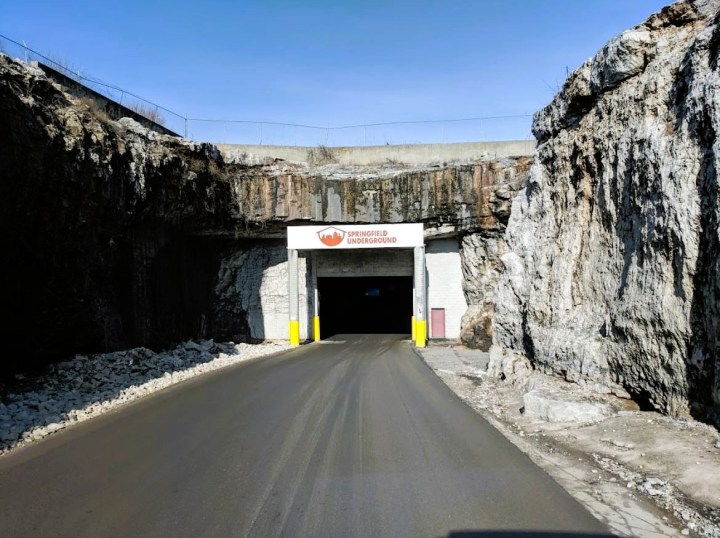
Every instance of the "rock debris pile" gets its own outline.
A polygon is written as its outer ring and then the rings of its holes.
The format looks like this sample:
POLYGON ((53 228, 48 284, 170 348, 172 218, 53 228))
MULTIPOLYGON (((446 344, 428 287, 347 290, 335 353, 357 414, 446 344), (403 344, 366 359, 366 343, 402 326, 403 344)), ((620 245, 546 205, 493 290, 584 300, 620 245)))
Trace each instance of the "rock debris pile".
POLYGON ((253 345, 247 344, 217 343, 212 340, 194 341, 190 340, 170 350, 157 353, 144 347, 123 351, 87 356, 78 355, 71 360, 51 365, 44 376, 26 379, 19 375, 17 389, 0 392, 0 454, 51 434, 75 423, 89 419, 122 405, 200 374, 287 349, 287 344, 269 343, 253 345))

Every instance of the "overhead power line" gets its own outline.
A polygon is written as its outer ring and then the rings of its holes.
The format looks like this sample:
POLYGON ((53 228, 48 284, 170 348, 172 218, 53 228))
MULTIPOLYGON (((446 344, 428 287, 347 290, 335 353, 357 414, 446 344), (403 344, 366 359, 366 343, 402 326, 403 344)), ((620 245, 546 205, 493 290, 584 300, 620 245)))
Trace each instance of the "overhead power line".
POLYGON ((217 119, 207 118, 188 118, 188 121, 206 122, 239 123, 273 125, 296 127, 323 130, 337 130, 367 127, 371 127, 395 125, 418 124, 446 123, 489 120, 519 118, 532 117, 532 114, 517 114, 515 115, 483 116, 463 118, 445 119, 420 120, 397 121, 335 126, 321 126, 270 121, 250 120, 217 119))
POLYGON ((398 125, 427 124, 453 123, 490 120, 526 118, 534 116, 529 113, 523 114, 484 116, 462 118, 395 121, 333 126, 328 125, 324 126, 285 122, 239 119, 205 118, 192 118, 176 112, 125 89, 79 73, 38 52, 24 44, 0 33, 0 38, 14 44, 61 69, 61 71, 71 75, 77 79, 107 88, 147 103, 156 109, 173 115, 188 122, 227 123, 261 125, 269 125, 310 129, 328 131, 398 125))

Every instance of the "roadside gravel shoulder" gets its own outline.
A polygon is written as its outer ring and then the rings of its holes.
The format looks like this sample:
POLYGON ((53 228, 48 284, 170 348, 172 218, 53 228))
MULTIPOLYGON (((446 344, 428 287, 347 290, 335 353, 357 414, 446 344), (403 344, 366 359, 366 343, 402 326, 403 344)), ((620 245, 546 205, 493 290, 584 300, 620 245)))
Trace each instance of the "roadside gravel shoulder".
POLYGON ((247 344, 217 343, 212 340, 196 341, 190 340, 172 349, 157 353, 142 347, 123 351, 85 356, 79 355, 67 361, 51 365, 44 375, 32 377, 17 376, 13 383, 0 386, 0 456, 73 425, 90 419, 189 379, 246 361, 271 355, 289 349, 289 345, 282 343, 247 344))
POLYGON ((415 350, 450 389, 499 430, 614 532, 620 535, 645 537, 676 536, 720 537, 720 435, 713 427, 691 420, 674 419, 654 412, 640 411, 632 402, 611 396, 592 393, 574 384, 533 372, 528 383, 520 386, 490 378, 487 374, 488 353, 449 345, 415 350), (587 408, 603 412, 588 415, 587 408))

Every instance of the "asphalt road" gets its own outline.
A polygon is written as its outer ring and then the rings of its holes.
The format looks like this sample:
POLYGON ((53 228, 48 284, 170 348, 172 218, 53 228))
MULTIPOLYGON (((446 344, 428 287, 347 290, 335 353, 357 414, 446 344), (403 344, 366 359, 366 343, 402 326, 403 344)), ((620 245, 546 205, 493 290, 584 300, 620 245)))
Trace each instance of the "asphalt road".
POLYGON ((450 392, 400 337, 348 335, 214 373, 181 385, 107 415, 62 432, 44 441, 0 458, 0 536, 444 536, 456 531, 518 530, 602 533, 608 532, 539 468, 450 392))

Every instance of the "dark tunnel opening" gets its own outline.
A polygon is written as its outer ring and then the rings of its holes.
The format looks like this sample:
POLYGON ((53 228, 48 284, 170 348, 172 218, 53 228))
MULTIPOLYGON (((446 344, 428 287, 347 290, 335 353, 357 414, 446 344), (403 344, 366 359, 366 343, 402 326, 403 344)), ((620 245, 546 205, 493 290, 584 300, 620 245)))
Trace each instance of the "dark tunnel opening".
POLYGON ((411 328, 413 279, 409 276, 403 277, 328 277, 318 278, 318 289, 320 297, 320 330, 322 339, 338 334, 410 334, 411 328))

